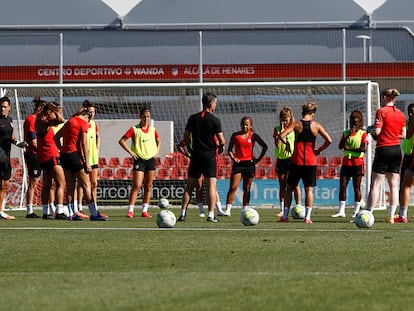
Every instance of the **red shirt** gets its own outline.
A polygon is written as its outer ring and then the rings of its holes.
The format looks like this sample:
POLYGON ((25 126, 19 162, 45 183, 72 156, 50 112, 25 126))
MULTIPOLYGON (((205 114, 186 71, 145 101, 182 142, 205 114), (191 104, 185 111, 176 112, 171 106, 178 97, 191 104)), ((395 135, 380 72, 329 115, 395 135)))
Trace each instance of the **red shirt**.
POLYGON ((406 120, 405 116, 397 107, 393 106, 385 106, 377 109, 376 115, 375 128, 381 128, 381 132, 377 137, 377 142, 376 147, 391 146, 400 145, 400 138, 402 131, 406 124, 406 120))
POLYGON ((41 163, 46 162, 52 157, 59 157, 59 150, 55 143, 54 138, 54 133, 53 128, 49 127, 46 134, 42 136, 43 135, 39 135, 37 136, 38 152, 39 162, 41 163))
POLYGON ((88 122, 82 119, 78 116, 70 118, 65 125, 62 130, 63 143, 61 151, 63 153, 69 153, 78 152, 81 148, 81 137, 82 133, 87 133, 88 129, 88 122))
POLYGON ((24 131, 24 141, 28 143, 29 145, 30 146, 26 148, 26 153, 29 154, 37 154, 37 148, 30 143, 32 140, 36 139, 36 129, 35 131, 36 116, 35 114, 31 114, 25 119, 23 127, 24 131))
POLYGON ((235 146, 235 151, 234 156, 240 160, 241 161, 248 161, 253 159, 253 145, 254 143, 252 138, 253 132, 249 132, 247 137, 245 138, 243 137, 243 133, 239 134, 240 135, 235 135, 234 140, 235 138, 234 148, 235 146))

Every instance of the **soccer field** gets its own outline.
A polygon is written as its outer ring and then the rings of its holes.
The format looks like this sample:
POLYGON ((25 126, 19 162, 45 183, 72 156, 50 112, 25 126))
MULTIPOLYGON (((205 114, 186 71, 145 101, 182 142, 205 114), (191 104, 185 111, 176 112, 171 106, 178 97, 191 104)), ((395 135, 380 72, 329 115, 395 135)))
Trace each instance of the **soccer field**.
MULTIPOLYGON (((15 221, 0 221, 2 264, 0 268, 1 310, 304 310, 406 310, 412 300, 414 274, 413 269, 414 222, 390 225, 384 222, 385 211, 375 212, 376 222, 372 229, 359 229, 346 218, 334 219, 329 216, 334 211, 327 209, 313 209, 313 224, 307 225, 300 221, 277 223, 276 209, 259 209, 260 223, 253 227, 244 227, 240 222, 240 209, 234 209, 231 217, 220 217, 220 223, 208 223, 198 216, 198 209, 190 209, 185 222, 178 222, 174 229, 158 229, 155 220, 142 218, 126 219, 124 209, 104 209, 110 220, 103 222, 26 219, 24 211, 10 212, 17 217, 15 221)), ((154 208, 149 210, 155 216, 159 210, 154 208)), ((177 216, 180 210, 171 209, 177 216)))

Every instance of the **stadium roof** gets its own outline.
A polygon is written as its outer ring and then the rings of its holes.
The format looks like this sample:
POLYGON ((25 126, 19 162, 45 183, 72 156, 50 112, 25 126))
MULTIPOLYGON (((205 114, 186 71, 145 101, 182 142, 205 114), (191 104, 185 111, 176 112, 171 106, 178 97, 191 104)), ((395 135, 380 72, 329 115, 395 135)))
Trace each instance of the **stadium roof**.
POLYGON ((225 29, 289 28, 355 28, 388 26, 393 27, 414 26, 414 14, 412 0, 315 0, 311 1, 295 0, 209 0, 177 0, 173 1, 157 0, 41 0, 34 1, 19 0, 2 0, 2 12, 7 12, 0 21, 0 30, 55 30, 68 29, 72 30, 83 29, 144 29, 148 30, 225 29))

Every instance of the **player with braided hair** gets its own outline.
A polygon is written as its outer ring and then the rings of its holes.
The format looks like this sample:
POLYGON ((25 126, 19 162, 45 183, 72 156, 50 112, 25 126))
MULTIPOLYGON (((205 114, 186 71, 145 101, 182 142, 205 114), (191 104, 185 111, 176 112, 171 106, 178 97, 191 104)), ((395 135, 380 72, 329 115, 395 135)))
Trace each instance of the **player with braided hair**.
POLYGON ((365 172, 365 166, 364 168, 365 159, 364 155, 367 148, 368 140, 367 132, 363 128, 363 116, 362 112, 358 110, 354 110, 351 114, 349 120, 349 124, 350 128, 344 131, 341 137, 339 145, 339 149, 343 149, 344 156, 340 173, 339 209, 337 213, 331 216, 334 217, 345 217, 346 193, 347 186, 351 177, 353 182, 354 196, 355 201, 353 217, 359 212, 361 205, 361 182, 365 172))

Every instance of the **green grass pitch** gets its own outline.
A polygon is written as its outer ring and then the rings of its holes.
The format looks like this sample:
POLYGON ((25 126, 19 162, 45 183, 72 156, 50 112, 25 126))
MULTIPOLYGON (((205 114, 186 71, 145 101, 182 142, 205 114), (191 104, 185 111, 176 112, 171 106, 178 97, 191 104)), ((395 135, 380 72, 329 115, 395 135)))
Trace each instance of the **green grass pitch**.
MULTIPOLYGON (((220 217, 219 224, 209 223, 199 217, 197 208, 190 208, 185 222, 177 222, 174 229, 158 229, 154 220, 159 208, 152 208, 153 219, 137 217, 130 219, 125 218, 126 209, 104 209, 110 218, 105 222, 26 219, 24 211, 9 212, 17 218, 13 221, 0 221, 1 249, 0 282, 1 310, 253 310, 406 310, 412 301, 414 290, 414 219, 407 224, 385 224, 386 211, 375 211, 376 222, 372 229, 360 229, 349 222, 350 218, 334 219, 330 217, 334 210, 315 208, 312 214, 313 224, 307 225, 300 221, 277 223, 276 209, 259 209, 260 223, 253 227, 244 227, 240 221, 240 209, 233 209, 231 217, 220 217)), ((180 210, 171 209, 178 216, 180 210)))

